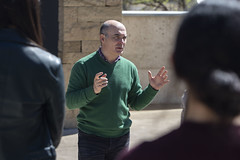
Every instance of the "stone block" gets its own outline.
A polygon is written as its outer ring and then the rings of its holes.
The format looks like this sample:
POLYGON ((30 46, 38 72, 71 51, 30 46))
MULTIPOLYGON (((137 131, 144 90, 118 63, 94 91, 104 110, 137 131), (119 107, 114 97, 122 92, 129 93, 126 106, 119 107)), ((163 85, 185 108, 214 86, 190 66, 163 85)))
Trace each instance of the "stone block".
POLYGON ((57 55, 61 60, 62 62, 62 55, 63 55, 62 51, 58 51, 58 55, 57 55))
POLYGON ((63 52, 63 41, 59 39, 58 42, 58 52, 63 52))
POLYGON ((73 64, 74 63, 81 58, 89 54, 90 53, 84 53, 86 52, 82 53, 84 52, 81 52, 77 53, 63 53, 62 58, 62 63, 67 64, 73 64))
POLYGON ((108 6, 122 6, 122 0, 105 0, 105 5, 108 6))
POLYGON ((105 0, 64 0, 64 6, 105 6, 105 0))
POLYGON ((63 52, 66 53, 77 53, 82 52, 82 41, 65 41, 63 45, 63 52))
POLYGON ((78 22, 83 21, 98 22, 102 22, 109 19, 121 19, 122 15, 122 11, 120 6, 114 7, 94 7, 90 6, 92 7, 79 7, 78 10, 78 22))
POLYGON ((71 63, 65 64, 63 62, 62 67, 63 65, 64 78, 65 86, 65 90, 66 92, 69 81, 70 74, 74 63, 70 64, 71 63))
POLYGON ((63 6, 59 6, 58 11, 58 20, 59 22, 63 22, 64 12, 64 7, 63 6))
POLYGON ((151 53, 152 52, 145 52, 144 49, 141 51, 139 51, 139 54, 133 54, 133 51, 131 54, 131 51, 126 49, 123 55, 123 56, 131 61, 138 67, 142 69, 152 69, 152 68, 156 69, 160 66, 166 66, 170 68, 172 68, 172 66, 170 64, 171 59, 170 54, 160 53, 162 52, 155 51, 151 53))
POLYGON ((71 26, 72 27, 65 29, 64 27, 64 41, 73 41, 90 40, 98 40, 99 38, 99 33, 100 23, 98 22, 83 22, 79 23, 76 23, 71 26))
POLYGON ((63 30, 63 23, 61 22, 59 22, 59 35, 58 33, 59 40, 63 40, 63 33, 64 35, 63 30))
POLYGON ((79 59, 81 58, 81 53, 80 52, 78 53, 63 53, 62 59, 62 63, 70 64, 74 63, 79 59))
POLYGON ((64 15, 63 20, 63 28, 64 26, 63 30, 65 31, 68 30, 66 31, 70 30, 73 25, 77 23, 78 19, 77 15, 78 17, 77 11, 78 13, 78 7, 64 7, 64 12, 63 10, 64 15))
POLYGON ((139 16, 138 18, 130 16, 123 17, 123 23, 126 27, 128 35, 128 37, 124 55, 129 59, 133 61, 137 66, 144 69, 153 68, 164 65, 166 66, 170 66, 171 58, 171 54, 173 49, 174 43, 174 36, 176 32, 178 22, 180 19, 180 17, 170 16, 139 16), (140 26, 142 27, 135 27, 140 26))
POLYGON ((106 21, 111 19, 116 20, 120 22, 122 22, 122 16, 121 15, 119 16, 117 18, 117 16, 113 18, 108 18, 110 17, 104 18, 102 19, 101 24, 105 22, 106 21))
POLYGON ((58 0, 58 6, 63 6, 64 2, 64 0, 58 0))
POLYGON ((63 50, 63 41, 62 40, 58 40, 58 58, 59 56, 62 60, 63 50))
POLYGON ((94 40, 90 41, 92 40, 88 40, 86 41, 82 41, 82 51, 86 53, 91 53, 95 51, 99 48, 100 44, 100 40, 94 40))

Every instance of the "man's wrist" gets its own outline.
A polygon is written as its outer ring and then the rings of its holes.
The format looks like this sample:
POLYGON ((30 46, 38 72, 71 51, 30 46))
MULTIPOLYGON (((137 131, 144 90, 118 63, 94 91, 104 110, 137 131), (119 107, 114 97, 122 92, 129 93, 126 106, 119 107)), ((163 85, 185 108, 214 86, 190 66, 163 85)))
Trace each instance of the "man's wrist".
POLYGON ((153 90, 158 91, 159 91, 159 89, 155 89, 150 83, 149 85, 153 90))

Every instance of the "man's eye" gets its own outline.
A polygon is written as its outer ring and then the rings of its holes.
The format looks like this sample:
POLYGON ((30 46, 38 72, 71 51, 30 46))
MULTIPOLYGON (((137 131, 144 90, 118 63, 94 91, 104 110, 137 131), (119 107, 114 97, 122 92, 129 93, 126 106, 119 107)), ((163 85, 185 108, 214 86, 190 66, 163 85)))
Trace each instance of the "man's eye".
POLYGON ((113 40, 117 41, 122 40, 124 40, 125 41, 127 37, 126 36, 122 37, 120 36, 113 36, 113 38, 112 36, 113 40))
POLYGON ((119 40, 119 37, 117 36, 112 37, 115 39, 113 40, 119 40))

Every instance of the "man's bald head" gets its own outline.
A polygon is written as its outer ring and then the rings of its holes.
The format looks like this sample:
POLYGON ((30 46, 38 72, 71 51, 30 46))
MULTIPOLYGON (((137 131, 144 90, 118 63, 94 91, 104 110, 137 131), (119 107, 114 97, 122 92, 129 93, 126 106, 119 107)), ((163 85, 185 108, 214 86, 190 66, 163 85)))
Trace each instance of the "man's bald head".
POLYGON ((115 20, 109 20, 105 21, 102 25, 100 29, 100 34, 108 35, 107 34, 107 32, 110 27, 114 27, 121 28, 125 30, 126 30, 125 26, 120 22, 115 20))

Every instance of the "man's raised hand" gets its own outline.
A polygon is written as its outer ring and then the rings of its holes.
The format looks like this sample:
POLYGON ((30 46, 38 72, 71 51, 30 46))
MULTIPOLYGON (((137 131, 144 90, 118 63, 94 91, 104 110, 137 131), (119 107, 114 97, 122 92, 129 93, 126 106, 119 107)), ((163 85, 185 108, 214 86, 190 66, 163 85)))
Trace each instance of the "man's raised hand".
POLYGON ((106 87, 108 84, 107 74, 105 73, 104 75, 103 72, 100 72, 95 75, 93 87, 94 91, 95 94, 99 94, 101 92, 102 88, 106 87))

